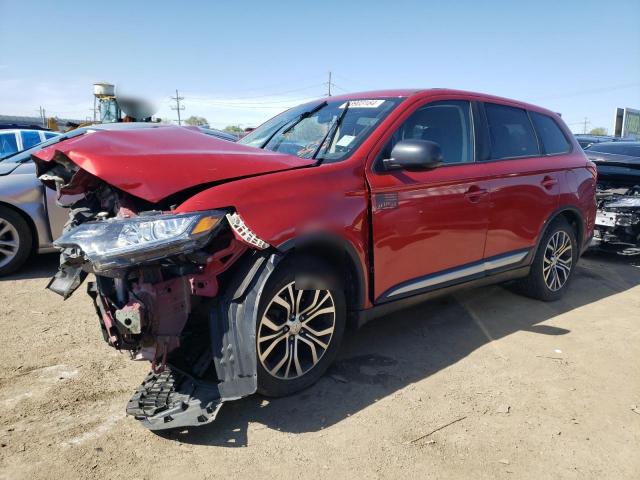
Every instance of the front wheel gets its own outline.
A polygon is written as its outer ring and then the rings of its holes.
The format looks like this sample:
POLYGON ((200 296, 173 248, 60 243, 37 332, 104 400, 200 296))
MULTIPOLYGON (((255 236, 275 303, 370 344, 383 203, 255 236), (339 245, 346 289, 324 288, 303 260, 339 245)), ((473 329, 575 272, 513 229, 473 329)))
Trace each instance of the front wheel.
POLYGON ((339 278, 321 262, 311 257, 299 257, 283 263, 269 281, 262 296, 257 322, 256 339, 258 382, 258 393, 275 397, 289 395, 308 387, 317 381, 336 357, 343 336, 346 320, 346 303, 343 289, 339 278), (297 289, 295 279, 296 273, 310 279, 312 285, 317 284, 319 288, 297 289))
POLYGON ((28 258, 31 252, 33 240, 30 229, 26 222, 21 215, 8 208, 0 206, 0 276, 9 274, 14 272, 22 266, 28 258))
POLYGON ((578 251, 575 231, 564 218, 558 218, 551 223, 545 232, 534 258, 529 275, 520 282, 520 288, 525 295, 545 301, 553 301, 559 299, 566 291, 575 267, 578 257, 578 251))

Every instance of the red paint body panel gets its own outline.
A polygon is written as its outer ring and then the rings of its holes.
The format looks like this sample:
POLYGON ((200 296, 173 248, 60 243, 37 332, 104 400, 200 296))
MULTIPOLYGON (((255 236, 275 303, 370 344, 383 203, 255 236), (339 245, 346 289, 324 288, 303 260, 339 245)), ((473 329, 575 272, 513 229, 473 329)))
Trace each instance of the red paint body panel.
POLYGON ((397 172, 383 175, 385 186, 380 186, 380 178, 370 177, 373 200, 372 215, 374 245, 375 299, 392 287, 404 281, 480 260, 483 258, 489 208, 488 195, 471 201, 466 194, 473 185, 487 189, 487 182, 479 176, 478 164, 443 167, 427 172, 397 172), (398 208, 379 208, 377 196, 382 194, 398 195, 398 208))
POLYGON ((46 161, 52 159, 57 151, 62 153, 81 168, 110 184, 132 195, 154 203, 175 193, 197 185, 300 167, 309 166, 313 162, 290 155, 275 153, 222 140, 190 129, 173 126, 115 131, 96 131, 53 145, 38 152, 35 156, 46 161))
POLYGON ((248 178, 210 188, 192 197, 177 208, 178 213, 231 206, 235 208, 248 226, 263 240, 276 247, 292 239, 302 238, 322 232, 346 241, 354 248, 365 274, 365 284, 362 291, 368 291, 367 267, 368 235, 367 210, 368 197, 361 169, 349 167, 344 163, 335 163, 311 168, 279 172, 259 177, 248 178))
POLYGON ((491 205, 484 257, 490 257, 517 250, 533 247, 546 221, 559 206, 559 191, 561 183, 564 182, 564 172, 558 169, 558 159, 554 157, 533 157, 525 159, 519 159, 491 162, 484 164, 488 178, 491 205), (549 187, 545 188, 542 184, 549 179, 549 187))

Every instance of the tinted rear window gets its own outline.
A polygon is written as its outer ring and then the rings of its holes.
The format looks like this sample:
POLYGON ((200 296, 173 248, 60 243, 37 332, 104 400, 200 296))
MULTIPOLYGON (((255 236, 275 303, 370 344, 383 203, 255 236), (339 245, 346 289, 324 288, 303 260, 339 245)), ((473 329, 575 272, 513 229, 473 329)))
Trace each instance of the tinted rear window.
POLYGON ((495 104, 487 103, 485 106, 491 142, 491 158, 495 159, 514 158, 538 155, 539 151, 538 145, 534 131, 526 111, 522 109, 495 104))
POLYGON ((565 153, 570 150, 570 144, 554 119, 548 116, 534 112, 529 112, 539 137, 542 142, 545 154, 551 155, 565 153))
POLYGON ((632 144, 617 142, 613 142, 609 143, 602 143, 594 144, 588 147, 586 151, 591 151, 598 152, 640 157, 640 143, 636 143, 632 144))

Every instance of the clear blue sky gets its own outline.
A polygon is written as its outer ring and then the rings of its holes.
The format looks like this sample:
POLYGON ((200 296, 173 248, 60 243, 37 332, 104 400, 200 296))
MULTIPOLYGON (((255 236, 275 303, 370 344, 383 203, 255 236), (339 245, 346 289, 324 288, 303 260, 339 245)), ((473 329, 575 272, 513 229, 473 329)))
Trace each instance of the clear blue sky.
POLYGON ((92 82, 106 80, 129 92, 158 102, 160 116, 175 116, 169 109, 169 98, 177 87, 186 98, 185 115, 203 115, 215 126, 256 124, 299 101, 323 95, 328 70, 334 71, 335 92, 397 87, 449 87, 491 93, 536 103, 559 112, 576 132, 586 116, 590 125, 611 128, 615 106, 640 107, 640 1, 465 1, 259 1, 219 2, 197 1, 101 2, 75 1, 53 2, 0 0, 0 114, 36 114, 41 104, 49 114, 84 118, 90 115, 92 82))

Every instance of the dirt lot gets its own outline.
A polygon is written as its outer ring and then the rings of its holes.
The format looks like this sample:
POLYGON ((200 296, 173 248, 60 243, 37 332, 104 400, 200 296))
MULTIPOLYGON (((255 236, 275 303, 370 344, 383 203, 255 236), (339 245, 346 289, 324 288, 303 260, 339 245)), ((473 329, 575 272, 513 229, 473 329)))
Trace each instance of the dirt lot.
POLYGON ((640 478, 640 263, 593 254, 582 260, 568 295, 560 302, 547 304, 525 299, 502 287, 483 288, 449 297, 373 322, 348 339, 336 367, 315 386, 295 396, 277 401, 253 397, 224 406, 215 424, 162 437, 151 433, 123 414, 125 402, 148 369, 146 364, 132 362, 102 342, 89 298, 81 291, 66 302, 43 288, 56 265, 56 256, 39 257, 22 274, 0 281, 0 479, 79 478, 392 478, 417 474, 421 478, 640 478))

